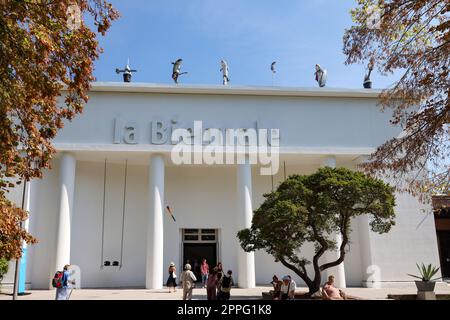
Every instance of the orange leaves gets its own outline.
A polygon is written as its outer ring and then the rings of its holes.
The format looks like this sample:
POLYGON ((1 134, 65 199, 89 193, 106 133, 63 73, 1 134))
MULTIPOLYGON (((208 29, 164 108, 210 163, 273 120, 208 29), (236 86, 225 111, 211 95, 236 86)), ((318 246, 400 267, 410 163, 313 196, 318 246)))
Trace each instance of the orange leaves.
MULTIPOLYGON (((449 98, 450 88, 450 80, 448 70, 450 66, 450 8, 448 0, 386 0, 380 3, 382 13, 381 18, 381 29, 371 29, 366 27, 368 15, 363 9, 374 0, 360 0, 358 9, 353 10, 353 17, 357 25, 346 31, 344 38, 344 52, 347 57, 346 63, 362 63, 373 57, 380 73, 386 74, 397 70, 404 73, 401 79, 390 88, 384 91, 380 97, 380 107, 393 109, 392 124, 401 125, 404 131, 402 136, 388 141, 378 148, 365 168, 369 173, 387 172, 400 184, 402 180, 407 179, 409 184, 403 188, 415 194, 432 188, 423 188, 423 183, 433 183, 432 177, 443 172, 440 176, 449 176, 450 170, 448 163, 450 156, 450 102, 449 98)), ((450 193, 447 183, 446 193, 450 193)))
POLYGON ((32 244, 38 242, 22 228, 20 224, 27 219, 28 213, 19 208, 10 202, 1 193, 0 198, 0 257, 5 258, 8 260, 15 259, 21 256, 22 241, 32 244))
MULTIPOLYGON (((93 78, 92 73, 94 60, 98 58, 100 51, 95 31, 89 30, 84 22, 77 24, 77 17, 69 17, 67 13, 74 14, 80 12, 81 20, 91 16, 97 24, 100 33, 104 34, 118 14, 106 0, 62 0, 48 3, 44 5, 40 2, 7 1, 0 4, 1 15, 0 22, 0 97, 0 182, 6 177, 14 177, 20 179, 30 179, 42 176, 42 169, 50 167, 50 162, 55 151, 52 145, 52 140, 63 125, 64 120, 70 120, 82 111, 93 78), (64 84, 67 88, 67 95, 62 103, 58 104, 58 98, 64 84), (73 9, 68 12, 69 6, 78 5, 79 11, 73 9)), ((0 224, 0 236, 3 237, 3 232, 12 232, 2 228, 12 228, 11 221, 20 215, 5 198, 0 198, 2 214, 0 224)), ((0 257, 5 252, 14 252, 13 256, 20 251, 17 246, 21 241, 8 243, 1 237, 0 257)), ((1 182, 0 187, 0 196, 12 185, 1 182)), ((28 234, 16 230, 15 236, 30 239, 28 234)))

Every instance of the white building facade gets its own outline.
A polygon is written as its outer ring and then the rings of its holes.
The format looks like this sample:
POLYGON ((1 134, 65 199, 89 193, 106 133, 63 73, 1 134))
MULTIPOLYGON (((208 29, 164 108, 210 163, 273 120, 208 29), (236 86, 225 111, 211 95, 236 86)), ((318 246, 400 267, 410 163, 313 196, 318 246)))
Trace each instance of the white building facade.
MULTIPOLYGON (((389 125, 390 112, 380 112, 377 102, 378 90, 308 89, 217 86, 163 86, 147 84, 94 83, 84 112, 60 132, 54 142, 58 152, 52 164, 52 170, 46 171, 43 179, 31 182, 30 203, 30 231, 40 242, 30 247, 27 266, 27 285, 34 289, 49 288, 52 275, 66 264, 78 265, 81 270, 81 287, 118 287, 159 289, 165 284, 169 262, 175 262, 179 271, 187 260, 193 265, 205 257, 211 265, 221 261, 225 270, 231 269, 240 287, 253 287, 259 284, 267 285, 274 275, 292 274, 300 285, 301 280, 264 252, 246 253, 240 248, 236 235, 238 231, 251 225, 252 212, 264 201, 263 194, 269 192, 291 174, 308 174, 325 165, 353 169, 386 140, 399 134, 399 129, 389 125), (194 128, 194 121, 201 121, 203 129, 218 128, 225 132, 227 128, 265 128, 279 144, 279 166, 273 175, 261 174, 264 164, 247 162, 210 164, 200 161, 190 164, 174 163, 172 153, 174 145, 170 135, 178 128, 194 128), (174 217, 166 210, 167 205, 174 217)), ((344 263, 330 271, 338 278, 338 285, 378 287, 412 282, 406 273, 416 273, 416 262, 439 264, 435 226, 431 208, 425 207, 410 195, 397 194, 396 224, 388 234, 380 235, 370 232, 367 217, 356 218, 352 223, 351 243, 344 263)), ((306 257, 312 257, 313 246, 301 249, 306 257)))

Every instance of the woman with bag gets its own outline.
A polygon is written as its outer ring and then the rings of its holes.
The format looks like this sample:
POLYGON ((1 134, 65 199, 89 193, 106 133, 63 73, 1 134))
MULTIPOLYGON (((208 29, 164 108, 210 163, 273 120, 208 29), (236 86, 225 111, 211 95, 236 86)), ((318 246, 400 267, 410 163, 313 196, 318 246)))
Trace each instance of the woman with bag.
POLYGON ((175 292, 177 287, 176 278, 177 278, 176 271, 175 263, 173 262, 171 262, 168 270, 169 276, 167 281, 166 284, 169 289, 169 293, 171 293, 173 288, 173 292, 175 292))

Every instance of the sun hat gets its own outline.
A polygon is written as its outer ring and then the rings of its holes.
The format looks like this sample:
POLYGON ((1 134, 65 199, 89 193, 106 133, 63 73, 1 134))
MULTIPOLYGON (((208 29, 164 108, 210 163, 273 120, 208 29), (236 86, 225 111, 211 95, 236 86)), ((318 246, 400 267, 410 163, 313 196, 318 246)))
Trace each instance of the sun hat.
POLYGON ((174 261, 173 263, 172 261, 170 264, 170 267, 174 267, 175 265, 174 261))
POLYGON ((286 275, 287 276, 283 276, 282 280, 284 281, 285 280, 290 280, 290 277, 286 275))

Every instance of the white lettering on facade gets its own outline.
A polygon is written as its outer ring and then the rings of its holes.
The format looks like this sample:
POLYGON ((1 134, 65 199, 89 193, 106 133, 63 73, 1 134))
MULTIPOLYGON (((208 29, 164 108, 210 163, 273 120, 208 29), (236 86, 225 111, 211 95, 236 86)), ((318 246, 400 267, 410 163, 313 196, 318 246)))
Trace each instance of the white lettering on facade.
POLYGON ((279 168, 279 157, 280 135, 279 129, 259 129, 257 121, 254 128, 218 128, 204 127, 202 121, 194 121, 192 126, 180 127, 177 120, 168 121, 160 119, 153 120, 150 124, 150 136, 147 141, 141 141, 141 137, 139 124, 134 121, 127 121, 117 118, 114 123, 114 132, 113 143, 118 144, 133 144, 148 143, 157 145, 172 144, 171 155, 173 163, 177 165, 186 164, 226 164, 230 165, 248 163, 261 165, 261 175, 272 175, 277 173, 279 168))
POLYGON ((155 120, 151 122, 151 143, 161 145, 166 143, 168 139, 169 135, 168 128, 168 124, 166 121, 162 120, 155 120))

